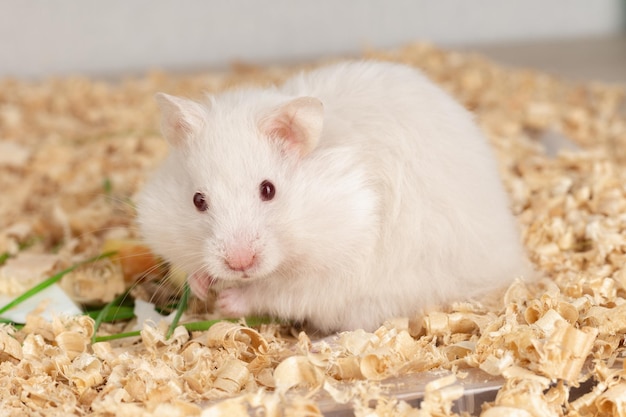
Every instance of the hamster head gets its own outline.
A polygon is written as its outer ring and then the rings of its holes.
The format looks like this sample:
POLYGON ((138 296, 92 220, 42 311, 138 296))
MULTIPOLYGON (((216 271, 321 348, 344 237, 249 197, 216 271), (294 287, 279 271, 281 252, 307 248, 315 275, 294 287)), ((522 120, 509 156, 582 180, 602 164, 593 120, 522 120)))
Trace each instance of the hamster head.
MULTIPOLYGON (((156 95, 162 114, 162 133, 170 145, 170 152, 165 162, 141 193, 138 200, 138 221, 144 238, 154 251, 187 273, 191 288, 197 296, 205 297, 208 287, 218 282, 250 281, 273 275, 284 275, 303 259, 316 253, 325 242, 316 241, 316 235, 327 226, 327 217, 337 216, 340 211, 371 204, 360 196, 350 197, 352 187, 358 193, 363 181, 356 177, 346 182, 334 192, 322 175, 315 175, 315 159, 310 157, 320 138, 324 118, 322 102, 312 97, 284 97, 278 94, 255 91, 242 91, 222 95, 205 104, 163 94, 156 95)), ((369 227, 359 224, 364 216, 351 215, 346 227, 372 231, 369 227)), ((338 230, 336 234, 350 233, 350 230, 338 230)), ((331 235, 328 240, 338 239, 331 235)))

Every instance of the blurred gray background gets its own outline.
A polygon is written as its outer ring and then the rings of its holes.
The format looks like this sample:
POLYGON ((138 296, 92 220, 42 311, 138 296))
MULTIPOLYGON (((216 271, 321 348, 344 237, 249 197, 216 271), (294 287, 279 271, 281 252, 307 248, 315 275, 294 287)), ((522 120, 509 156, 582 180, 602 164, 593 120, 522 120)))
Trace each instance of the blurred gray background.
POLYGON ((448 48, 478 51, 506 64, 535 67, 577 78, 593 78, 609 81, 626 82, 626 1, 620 0, 284 0, 107 0, 0 0, 0 76, 39 77, 77 73, 96 76, 112 76, 141 73, 151 69, 182 71, 227 67, 233 60, 257 64, 284 63, 314 59, 322 56, 359 55, 366 47, 391 48, 415 41, 426 41, 448 48))

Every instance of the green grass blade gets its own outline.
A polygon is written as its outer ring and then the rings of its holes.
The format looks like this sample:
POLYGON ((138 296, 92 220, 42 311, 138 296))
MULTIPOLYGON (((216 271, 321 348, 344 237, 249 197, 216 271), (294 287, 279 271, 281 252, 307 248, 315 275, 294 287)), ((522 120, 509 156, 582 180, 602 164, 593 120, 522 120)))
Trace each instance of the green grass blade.
MULTIPOLYGON (((105 306, 98 314, 95 319, 94 328, 94 332, 92 336, 92 343, 95 343, 97 333, 102 322, 107 318, 111 318, 110 312, 114 307, 118 307, 129 295, 128 291, 125 291, 105 306)), ((112 316, 115 317, 115 314, 112 316)), ((134 317, 134 311, 133 314, 134 317)))
POLYGON ((177 307, 175 315, 169 327, 166 335, 166 339, 169 339, 172 335, 179 322, 181 317, 183 313, 187 309, 188 305, 188 299, 190 294, 190 290, 189 286, 186 281, 184 285, 183 293, 177 307))
MULTIPOLYGON (((205 331, 217 323, 225 321, 237 323, 240 319, 217 319, 215 320, 201 321, 182 324, 188 331, 205 331)), ((94 338, 92 343, 96 343, 101 342, 120 339, 130 337, 140 336, 140 331, 134 331, 132 332, 122 333, 106 336, 99 336, 94 338)), ((267 317, 251 317, 245 319, 247 325, 252 327, 264 324, 268 324, 276 322, 272 319, 267 317)))
POLYGON ((136 337, 141 335, 139 331, 132 331, 134 332, 129 332, 121 333, 105 336, 99 336, 92 339, 92 344, 98 343, 99 342, 103 342, 107 341, 114 340, 131 337, 136 337))
POLYGON ((106 195, 108 196, 112 194, 113 188, 113 184, 111 178, 107 177, 106 176, 103 180, 102 185, 103 190, 106 195))
MULTIPOLYGON (((109 309, 103 316, 101 322, 106 323, 125 320, 129 320, 135 317, 134 308, 135 307, 117 305, 109 309)), ((106 307, 106 306, 101 309, 89 311, 84 313, 93 319, 96 320, 98 317, 106 307)))
POLYGON ((24 323, 19 323, 15 322, 12 320, 0 317, 0 323, 3 324, 9 324, 18 330, 24 327, 24 323))

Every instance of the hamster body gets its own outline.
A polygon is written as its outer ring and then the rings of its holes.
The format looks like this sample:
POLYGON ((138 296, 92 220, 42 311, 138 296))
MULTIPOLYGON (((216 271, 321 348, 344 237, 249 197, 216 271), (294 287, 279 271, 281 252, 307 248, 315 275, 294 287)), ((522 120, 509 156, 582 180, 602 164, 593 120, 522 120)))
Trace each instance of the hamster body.
POLYGON ((144 237, 154 251, 189 274, 189 285, 200 298, 212 287, 219 291, 217 304, 225 316, 264 314, 306 322, 324 332, 358 329, 374 330, 388 318, 417 315, 426 307, 477 296, 508 285, 515 278, 529 274, 529 266, 490 147, 466 110, 417 70, 397 64, 362 61, 338 64, 297 75, 278 88, 233 90, 198 103, 162 94, 157 97, 162 111, 162 132, 172 147, 166 161, 142 191, 138 203, 138 221, 144 237))

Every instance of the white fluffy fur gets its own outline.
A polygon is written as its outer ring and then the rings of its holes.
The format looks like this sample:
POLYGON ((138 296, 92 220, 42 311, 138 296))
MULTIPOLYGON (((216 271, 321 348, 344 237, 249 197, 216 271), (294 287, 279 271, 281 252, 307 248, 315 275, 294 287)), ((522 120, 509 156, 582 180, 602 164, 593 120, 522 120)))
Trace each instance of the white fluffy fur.
MULTIPOLYGON (((170 155, 140 196, 138 209, 140 226, 148 244, 161 256, 195 276, 216 278, 221 289, 218 304, 227 313, 240 315, 264 313, 295 320, 305 320, 324 332, 360 328, 372 330, 393 316, 413 316, 428 306, 471 297, 504 286, 530 271, 490 148, 468 112, 417 70, 391 63, 355 62, 335 65, 297 76, 278 89, 242 89, 213 97, 203 105, 204 123, 197 123, 195 134, 181 145, 173 140, 170 155), (324 109, 322 134, 312 152, 302 155, 259 131, 264 117, 281 106, 303 95, 320 99, 324 109), (257 254, 255 266, 246 272, 230 270, 223 259, 230 248, 244 245, 257 254), (259 199, 259 184, 266 179, 276 184, 276 195, 270 202, 259 199), (204 192, 210 207, 206 212, 198 212, 191 201, 195 192, 204 192)), ((190 105, 188 110, 197 112, 199 107, 190 105)))

